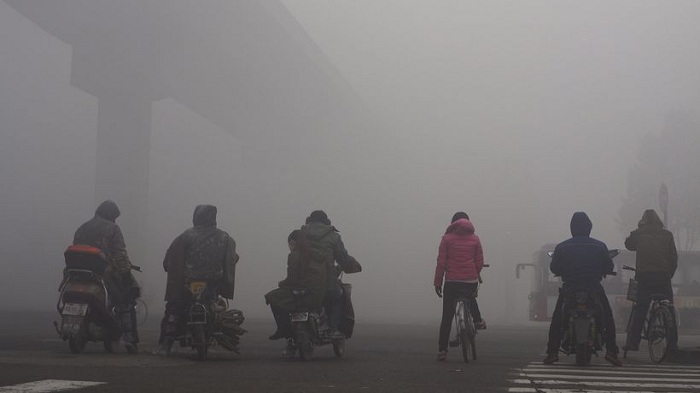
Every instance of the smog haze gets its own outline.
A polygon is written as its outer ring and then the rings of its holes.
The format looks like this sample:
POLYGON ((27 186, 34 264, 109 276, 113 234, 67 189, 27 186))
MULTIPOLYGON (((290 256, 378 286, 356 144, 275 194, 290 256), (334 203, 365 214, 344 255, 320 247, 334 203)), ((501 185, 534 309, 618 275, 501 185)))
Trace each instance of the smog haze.
MULTIPOLYGON (((479 297, 484 319, 499 323, 526 323, 530 275, 515 279, 516 263, 527 263, 541 246, 570 238, 569 221, 574 211, 586 211, 593 223, 592 236, 621 249, 626 234, 619 226, 618 214, 642 140, 663 130, 670 113, 681 112, 696 120, 700 104, 699 2, 591 1, 351 1, 293 0, 234 3, 226 1, 156 1, 92 2, 68 1, 50 16, 40 13, 42 2, 0 1, 0 215, 4 273, 0 277, 0 307, 53 311, 63 267, 63 253, 78 226, 92 217, 100 200, 114 199, 121 209, 120 225, 143 287, 144 297, 158 319, 164 306, 165 275, 161 262, 171 241, 191 225, 195 205, 212 204, 218 206, 218 226, 237 240, 239 259, 234 306, 252 318, 272 318, 262 296, 286 276, 287 236, 314 210, 323 209, 340 232, 348 250, 363 265, 363 272, 343 277, 352 287, 357 321, 438 321, 441 305, 431 286, 440 239, 455 211, 467 211, 482 242, 487 264, 479 297), (117 138, 129 154, 118 184, 144 184, 133 189, 110 189, 113 159, 97 131, 122 126, 136 139, 117 138)), ((691 159, 700 168, 700 154, 691 159)))

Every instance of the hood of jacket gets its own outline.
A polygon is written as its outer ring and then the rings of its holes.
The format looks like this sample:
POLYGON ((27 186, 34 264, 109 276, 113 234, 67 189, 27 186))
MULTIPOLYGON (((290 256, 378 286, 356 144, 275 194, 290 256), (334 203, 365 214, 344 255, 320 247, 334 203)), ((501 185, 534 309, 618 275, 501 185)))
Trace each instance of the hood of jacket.
POLYGON ((572 236, 590 236, 591 231, 592 227, 592 223, 586 213, 582 212, 575 212, 571 218, 570 227, 572 236))
POLYGON ((318 222, 310 222, 302 227, 302 228, 306 235, 309 240, 314 241, 318 240, 322 238, 330 232, 332 231, 336 231, 334 227, 330 225, 325 224, 318 222))
POLYGON ((115 202, 110 200, 106 200, 99 205, 95 212, 95 216, 106 220, 111 222, 115 222, 116 218, 120 217, 120 211, 115 202))
POLYGON ((193 226, 216 226, 217 222, 216 221, 217 208, 212 205, 199 205, 194 209, 193 220, 193 226))
POLYGON ((662 221, 656 212, 652 209, 645 210, 641 219, 638 224, 639 228, 646 226, 651 226, 662 227, 664 226, 662 221))
POLYGON ((475 228, 473 224, 468 219, 462 218, 457 220, 448 226, 446 233, 452 233, 456 234, 461 235, 473 234, 475 232, 475 228))

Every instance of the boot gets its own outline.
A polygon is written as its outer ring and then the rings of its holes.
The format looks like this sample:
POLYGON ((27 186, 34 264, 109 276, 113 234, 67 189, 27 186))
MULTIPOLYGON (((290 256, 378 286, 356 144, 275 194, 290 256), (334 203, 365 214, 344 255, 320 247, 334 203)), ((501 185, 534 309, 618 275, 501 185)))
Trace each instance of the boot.
POLYGON ((291 324, 288 315, 288 313, 276 307, 270 306, 277 326, 277 329, 275 333, 268 338, 271 340, 275 340, 288 337, 290 336, 291 328, 291 324))
POLYGON ((125 309, 120 310, 119 316, 119 320, 123 334, 122 338, 124 342, 125 347, 129 353, 136 353, 138 349, 137 345, 139 341, 136 318, 136 312, 133 306, 130 306, 125 309))

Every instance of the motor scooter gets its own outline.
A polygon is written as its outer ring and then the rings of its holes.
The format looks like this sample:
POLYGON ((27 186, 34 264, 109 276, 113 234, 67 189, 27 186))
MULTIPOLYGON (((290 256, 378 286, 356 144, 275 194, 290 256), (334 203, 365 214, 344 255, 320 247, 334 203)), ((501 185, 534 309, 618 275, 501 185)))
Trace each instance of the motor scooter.
MULTIPOLYGON (((565 321, 562 323, 563 337, 561 344, 561 350, 567 355, 575 354, 577 366, 585 366, 589 364, 593 354, 598 356, 597 352, 602 350, 604 344, 602 331, 605 327, 603 309, 599 299, 601 295, 605 296, 603 291, 587 288, 573 287, 565 290, 562 317, 565 321)), ((609 254, 612 259, 620 253, 619 249, 609 250, 609 254)), ((548 252, 549 257, 552 258, 553 252, 548 252)), ((607 275, 617 275, 614 271, 607 275)))
MULTIPOLYGON (((181 347, 192 347, 196 353, 196 359, 202 361, 206 360, 210 348, 218 344, 229 351, 239 353, 239 337, 247 331, 239 326, 244 322, 243 311, 228 308, 228 301, 217 294, 216 286, 206 281, 191 281, 186 286, 190 295, 186 310, 185 320, 179 335, 174 339, 179 342, 181 347)), ((173 342, 165 344, 168 351, 173 342)))
MULTIPOLYGON (((323 308, 319 310, 309 310, 305 309, 301 306, 303 298, 306 294, 306 290, 302 289, 296 289, 292 291, 295 301, 295 310, 289 316, 291 325, 292 335, 288 340, 288 348, 293 352, 286 355, 293 357, 297 350, 302 360, 310 360, 313 356, 314 352, 314 348, 327 345, 332 345, 334 353, 338 358, 342 357, 345 352, 346 339, 350 338, 352 334, 352 327, 349 323, 346 327, 341 324, 340 331, 343 335, 342 337, 333 337, 332 332, 328 325, 328 316, 323 308)), ((341 283, 344 293, 344 297, 343 301, 349 302, 351 291, 351 284, 341 283)))
MULTIPOLYGON (((123 333, 116 310, 111 306, 109 294, 103 277, 108 265, 108 261, 100 249, 85 245, 71 245, 64 253, 66 267, 63 280, 59 286, 60 293, 56 307, 61 317, 60 324, 54 320, 54 326, 61 339, 68 342, 69 348, 72 353, 82 353, 88 341, 102 342, 106 352, 113 352, 113 343, 119 341, 123 333)), ((137 345, 127 345, 127 350, 132 353, 137 352, 137 345)), ((133 266, 134 270, 140 271, 139 267, 133 266)))

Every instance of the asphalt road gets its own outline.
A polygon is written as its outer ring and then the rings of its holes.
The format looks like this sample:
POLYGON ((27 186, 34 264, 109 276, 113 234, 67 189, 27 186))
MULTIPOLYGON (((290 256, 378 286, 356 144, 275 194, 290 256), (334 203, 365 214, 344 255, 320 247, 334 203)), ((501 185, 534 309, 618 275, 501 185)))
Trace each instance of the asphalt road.
POLYGON ((196 362, 190 349, 181 349, 168 358, 149 353, 157 339, 157 321, 153 318, 141 328, 141 354, 129 355, 121 348, 114 354, 105 353, 100 344, 89 343, 84 354, 69 354, 67 344, 59 340, 51 324, 56 317, 52 314, 6 314, 0 323, 0 392, 17 391, 40 391, 8 387, 37 381, 58 380, 103 382, 99 385, 81 388, 79 392, 398 392, 492 392, 643 391, 700 391, 700 366, 666 364, 661 366, 651 365, 645 352, 634 353, 623 368, 614 368, 599 358, 593 360, 593 365, 584 369, 571 366, 575 359, 562 356, 560 363, 552 368, 541 366, 548 325, 532 324, 521 326, 491 326, 477 336, 478 360, 465 364, 458 350, 451 351, 446 362, 435 362, 438 323, 393 325, 357 323, 355 336, 347 343, 345 358, 337 359, 329 346, 316 349, 314 359, 308 362, 281 358, 282 341, 271 342, 266 338, 273 330, 273 322, 268 320, 246 321, 243 326, 250 331, 242 337, 241 355, 213 350, 206 362, 196 362))

